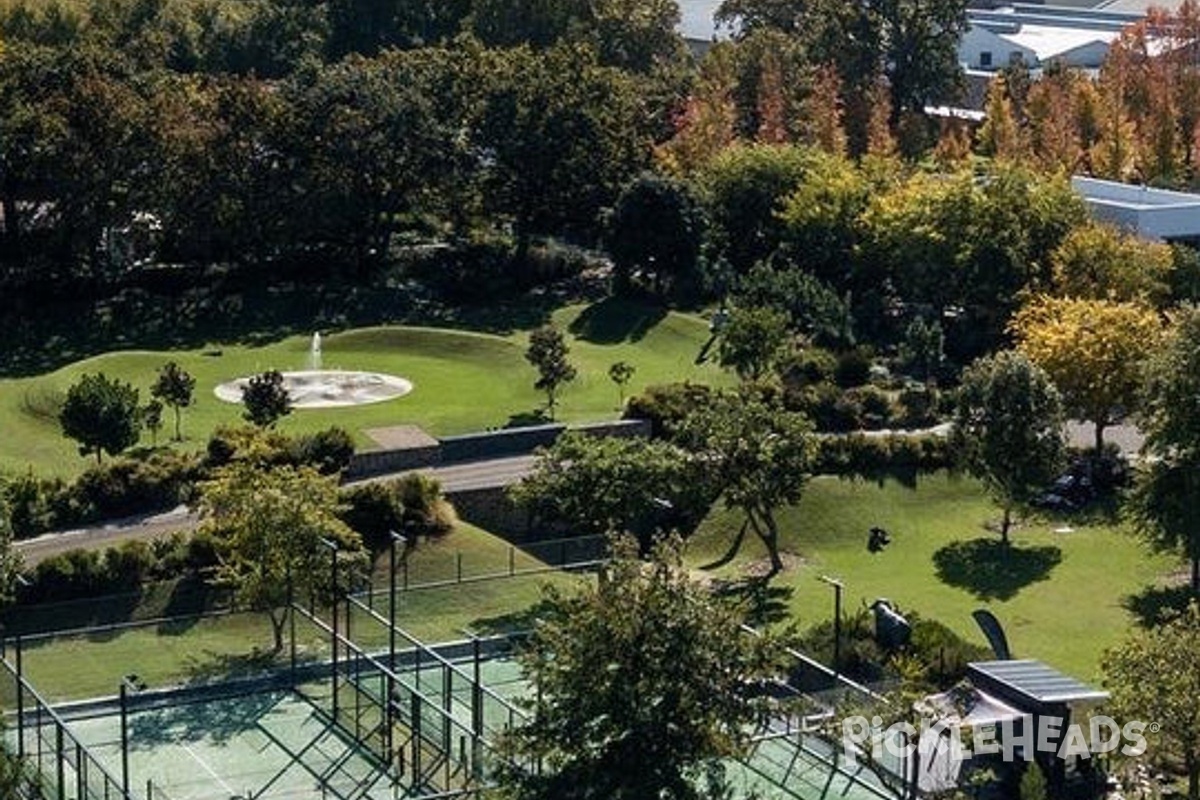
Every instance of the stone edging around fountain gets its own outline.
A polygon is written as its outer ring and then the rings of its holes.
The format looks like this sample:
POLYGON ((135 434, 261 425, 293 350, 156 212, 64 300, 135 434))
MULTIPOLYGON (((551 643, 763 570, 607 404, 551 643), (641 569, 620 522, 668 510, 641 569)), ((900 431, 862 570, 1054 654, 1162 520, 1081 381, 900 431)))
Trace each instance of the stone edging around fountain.
MULTIPOLYGON (((351 407, 388 401, 405 395, 413 390, 413 383, 403 378, 383 373, 335 370, 307 370, 281 373, 294 409, 309 409, 351 407)), ((225 402, 241 404, 244 387, 249 384, 249 376, 217 385, 214 391, 216 397, 225 402)))

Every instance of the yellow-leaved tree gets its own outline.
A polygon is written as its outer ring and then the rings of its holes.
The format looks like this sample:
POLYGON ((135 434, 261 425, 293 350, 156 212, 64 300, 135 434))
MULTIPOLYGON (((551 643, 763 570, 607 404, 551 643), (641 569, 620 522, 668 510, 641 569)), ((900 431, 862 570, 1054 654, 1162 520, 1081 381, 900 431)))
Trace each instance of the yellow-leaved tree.
POLYGON ((1104 224, 1093 223, 1075 228, 1062 241, 1051 256, 1055 293, 1069 297, 1126 301, 1141 301, 1160 307, 1169 299, 1171 274, 1174 268, 1172 249, 1163 243, 1145 241, 1104 224))
POLYGON ((1162 337, 1162 321, 1154 310, 1141 303, 1094 299, 1038 296, 1021 309, 1009 325, 1020 350, 1049 375, 1059 390, 1070 416, 1095 423, 1095 447, 1103 448, 1103 429, 1124 414, 1134 410, 1141 384, 1144 363, 1162 337))

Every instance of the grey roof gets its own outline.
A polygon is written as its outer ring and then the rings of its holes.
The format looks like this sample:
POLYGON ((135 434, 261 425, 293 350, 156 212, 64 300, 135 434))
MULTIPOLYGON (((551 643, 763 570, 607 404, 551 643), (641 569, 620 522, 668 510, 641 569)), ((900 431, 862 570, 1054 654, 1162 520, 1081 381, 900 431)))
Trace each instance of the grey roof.
POLYGON ((1009 660, 1005 661, 973 662, 968 665, 968 675, 974 679, 977 675, 1007 688, 1017 696, 1041 704, 1073 703, 1083 701, 1101 701, 1109 698, 1109 693, 1095 689, 1036 660, 1009 660))

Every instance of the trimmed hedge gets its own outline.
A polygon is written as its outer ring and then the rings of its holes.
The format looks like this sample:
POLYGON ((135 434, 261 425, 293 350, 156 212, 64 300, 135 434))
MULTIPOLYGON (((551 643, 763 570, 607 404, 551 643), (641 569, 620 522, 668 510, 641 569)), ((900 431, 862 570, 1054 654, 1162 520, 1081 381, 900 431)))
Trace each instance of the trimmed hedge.
POLYGON ((221 428, 211 438, 204 456, 167 451, 155 452, 145 459, 117 458, 90 468, 70 484, 58 478, 35 477, 31 472, 9 477, 0 477, 0 492, 8 506, 15 538, 32 538, 48 531, 83 525, 100 520, 164 510, 188 501, 197 482, 234 459, 254 459, 265 465, 313 465, 324 474, 334 474, 346 468, 354 451, 350 434, 338 427, 297 437, 245 428, 221 428))

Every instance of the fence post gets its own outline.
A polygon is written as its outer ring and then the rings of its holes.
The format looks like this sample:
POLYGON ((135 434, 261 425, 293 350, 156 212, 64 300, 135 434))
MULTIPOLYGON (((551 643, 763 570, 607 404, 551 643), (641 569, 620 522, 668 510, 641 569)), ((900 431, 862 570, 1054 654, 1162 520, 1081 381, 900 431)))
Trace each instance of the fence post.
POLYGON ((65 772, 64 735, 62 725, 56 722, 55 727, 56 773, 56 777, 57 793, 59 800, 66 800, 65 772))
POLYGON ((17 692, 18 746, 18 760, 23 759, 25 755, 24 690, 22 647, 22 639, 19 633, 15 638, 15 661, 17 692))
POLYGON ((415 692, 411 695, 412 717, 412 739, 412 775, 411 782, 414 787, 419 786, 421 779, 421 726, 421 696, 415 692))
POLYGON ((457 582, 461 583, 463 579, 463 554, 461 550, 456 552, 456 564, 457 582))
POLYGON ((515 575, 515 546, 510 545, 508 549, 508 571, 510 577, 515 575))

